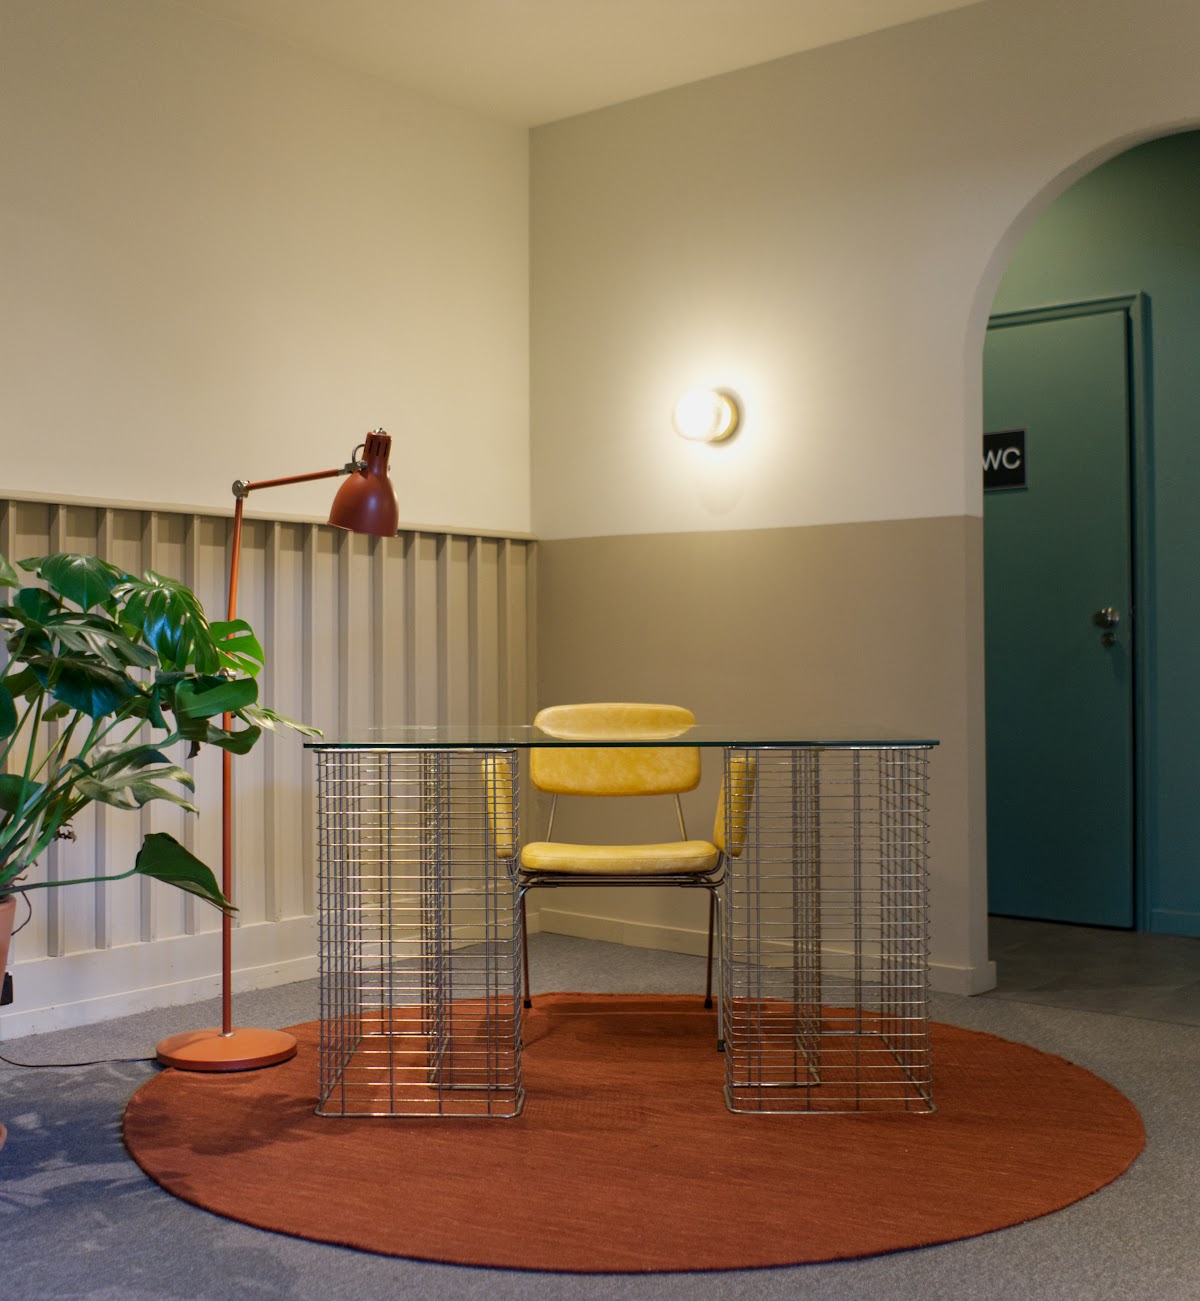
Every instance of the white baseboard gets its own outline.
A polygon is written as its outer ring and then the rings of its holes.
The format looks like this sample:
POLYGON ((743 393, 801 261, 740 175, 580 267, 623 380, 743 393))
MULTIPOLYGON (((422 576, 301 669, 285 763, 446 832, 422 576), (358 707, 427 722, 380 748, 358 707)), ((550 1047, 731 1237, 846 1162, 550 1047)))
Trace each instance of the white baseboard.
MULTIPOLYGON (((177 1006, 220 995, 220 937, 218 931, 200 934, 16 963, 12 966, 15 1001, 0 1014, 0 1040, 89 1024, 152 1009, 177 1006)), ((316 918, 306 916, 236 928, 233 939, 233 986, 235 993, 317 977, 316 918)))
MULTIPOLYGON (((0 1013, 0 1040, 83 1025, 152 1009, 177 1006, 219 996, 220 939, 217 931, 203 934, 14 963, 15 1003, 0 1013)), ((315 917, 307 916, 237 928, 234 933, 234 992, 268 988, 318 976, 315 917)), ((543 906, 529 912, 529 932, 543 931, 701 957, 706 955, 707 934, 702 930, 579 913, 543 906)), ((931 987, 936 991, 961 995, 980 994, 996 986, 996 966, 989 961, 970 968, 934 962, 930 966, 931 987)))
POLYGON ((573 912, 541 906, 535 920, 530 916, 530 932, 543 931, 670 952, 689 954, 704 957, 707 952, 707 932, 573 912))
MULTIPOLYGON (((707 954, 707 932, 574 912, 541 906, 536 915, 530 914, 530 932, 544 931, 578 937, 703 957, 707 954)), ((930 986, 935 992, 965 995, 980 994, 994 988, 997 980, 995 962, 988 961, 971 968, 930 961, 930 986)))
POLYGON ((989 960, 974 966, 960 966, 934 962, 930 963, 930 974, 931 988, 937 992, 968 996, 985 993, 997 986, 997 967, 994 961, 989 960))

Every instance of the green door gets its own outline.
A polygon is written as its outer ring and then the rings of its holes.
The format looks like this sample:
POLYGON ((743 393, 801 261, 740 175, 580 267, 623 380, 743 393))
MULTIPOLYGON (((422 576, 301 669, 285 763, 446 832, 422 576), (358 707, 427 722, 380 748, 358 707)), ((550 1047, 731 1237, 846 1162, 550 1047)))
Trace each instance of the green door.
MULTIPOLYGON (((1024 486, 986 489, 984 493, 989 910, 995 914, 1118 927, 1134 926, 1134 793, 1131 592, 1129 318, 1123 309, 1060 315, 1016 314, 992 319, 984 354, 984 424, 989 432, 1024 431, 1024 486), (1105 610, 1116 611, 1117 623, 1107 628, 1105 610)), ((997 444, 1017 440, 992 439, 992 465, 998 462, 997 444)))

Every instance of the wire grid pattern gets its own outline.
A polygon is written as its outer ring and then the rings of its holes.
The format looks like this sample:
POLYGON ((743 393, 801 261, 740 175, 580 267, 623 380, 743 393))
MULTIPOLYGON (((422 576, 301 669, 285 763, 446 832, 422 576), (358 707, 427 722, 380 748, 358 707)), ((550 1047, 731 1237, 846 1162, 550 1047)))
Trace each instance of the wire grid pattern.
POLYGON ((320 1023, 318 1115, 517 1115, 522 1107, 520 1011, 518 984, 521 960, 511 829, 517 826, 517 751, 363 749, 317 749, 320 1023))
POLYGON ((722 1031, 726 1053, 726 1101, 733 1112, 932 1111, 928 1021, 927 749, 916 746, 860 749, 778 748, 728 750, 725 763, 727 843, 734 843, 734 810, 748 810, 744 850, 731 860, 723 888, 722 1031))

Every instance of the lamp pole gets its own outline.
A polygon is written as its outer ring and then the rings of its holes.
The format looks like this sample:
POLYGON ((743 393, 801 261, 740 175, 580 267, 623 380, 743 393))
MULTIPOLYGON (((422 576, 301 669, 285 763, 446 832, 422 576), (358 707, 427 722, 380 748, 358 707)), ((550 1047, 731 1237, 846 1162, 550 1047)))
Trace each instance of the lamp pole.
MULTIPOLYGON (((381 428, 371 433, 349 461, 340 467, 303 474, 250 482, 239 480, 232 485, 235 502, 226 619, 232 623, 236 615, 245 498, 253 491, 342 476, 350 476, 336 494, 328 522, 335 527, 378 536, 394 536, 398 525, 398 509, 394 490, 386 469, 392 440, 381 428)), ((168 1037, 157 1045, 156 1056, 161 1064, 187 1070, 210 1072, 240 1071, 279 1064, 296 1055, 296 1039, 282 1030, 235 1028, 232 1022, 232 918, 226 911, 221 919, 221 980, 222 1020, 220 1028, 185 1032, 168 1037)), ((232 822, 233 816, 232 753, 222 750, 222 891, 227 899, 232 898, 233 856, 232 822)), ((223 728, 227 731, 232 727, 232 713, 223 714, 223 728)))

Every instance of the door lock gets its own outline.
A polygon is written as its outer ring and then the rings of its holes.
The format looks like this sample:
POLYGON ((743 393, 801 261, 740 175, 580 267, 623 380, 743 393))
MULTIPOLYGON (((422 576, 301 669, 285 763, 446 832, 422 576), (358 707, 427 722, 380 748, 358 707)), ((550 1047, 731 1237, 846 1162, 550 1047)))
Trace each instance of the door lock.
POLYGON ((1110 606, 1101 608, 1094 614, 1093 619, 1094 624, 1104 630, 1101 637, 1101 644, 1107 647, 1113 646, 1116 641, 1115 634, 1112 630, 1120 623, 1120 611, 1110 606))

